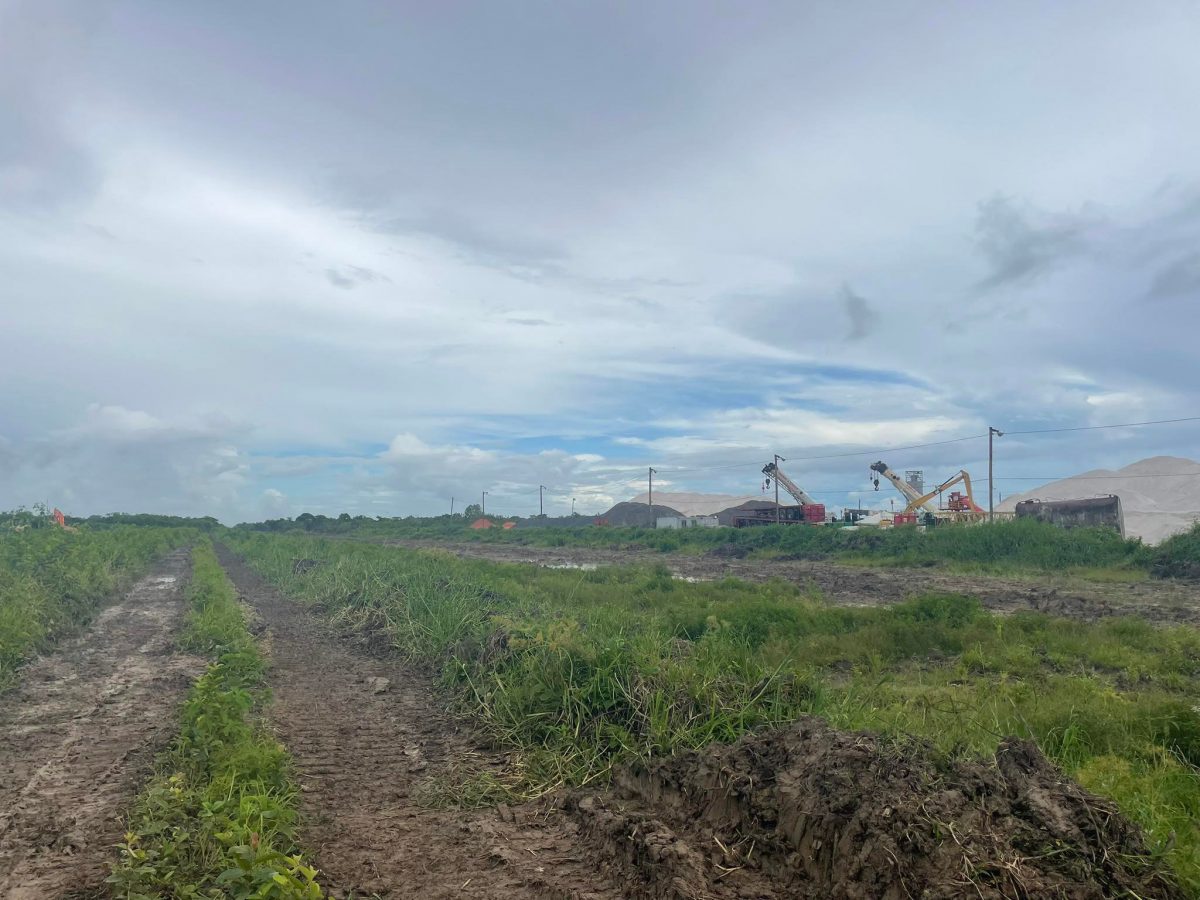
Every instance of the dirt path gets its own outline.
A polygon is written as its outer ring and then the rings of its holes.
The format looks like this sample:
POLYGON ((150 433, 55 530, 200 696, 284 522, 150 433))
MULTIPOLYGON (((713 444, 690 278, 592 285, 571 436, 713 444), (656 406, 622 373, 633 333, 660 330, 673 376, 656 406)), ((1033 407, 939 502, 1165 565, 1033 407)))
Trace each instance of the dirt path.
POLYGON ((678 577, 700 580, 714 580, 730 577, 759 582, 777 578, 816 586, 828 601, 849 605, 877 605, 899 602, 915 594, 927 592, 952 592, 976 595, 987 608, 1000 613, 1031 609, 1089 621, 1109 615, 1138 615, 1158 623, 1200 623, 1200 585, 1184 581, 1159 580, 1131 583, 1102 583, 1051 575, 1037 580, 958 574, 919 568, 870 568, 807 560, 753 560, 667 554, 650 551, 562 547, 549 548, 493 543, 461 543, 407 540, 383 542, 390 545, 444 550, 460 556, 502 562, 523 562, 552 567, 652 564, 666 565, 678 577))
POLYGON ((52 655, 36 660, 23 670, 20 683, 0 699, 0 896, 12 900, 76 896, 102 891, 107 864, 122 833, 121 816, 136 793, 156 750, 164 746, 176 729, 174 709, 203 668, 202 660, 175 652, 172 641, 184 609, 181 587, 189 569, 187 552, 175 552, 117 602, 102 611, 87 632, 61 645, 52 655))
POLYGON ((321 882, 334 898, 375 894, 385 897, 456 898, 560 897, 598 900, 625 896, 597 872, 576 824, 552 804, 469 811, 422 808, 414 797, 431 779, 469 762, 472 766, 499 769, 506 761, 465 731, 439 704, 428 682, 397 662, 374 658, 334 634, 301 604, 283 597, 225 548, 218 548, 221 561, 244 599, 253 605, 265 626, 273 701, 270 714, 278 736, 293 756, 302 791, 302 844, 322 873, 321 882))

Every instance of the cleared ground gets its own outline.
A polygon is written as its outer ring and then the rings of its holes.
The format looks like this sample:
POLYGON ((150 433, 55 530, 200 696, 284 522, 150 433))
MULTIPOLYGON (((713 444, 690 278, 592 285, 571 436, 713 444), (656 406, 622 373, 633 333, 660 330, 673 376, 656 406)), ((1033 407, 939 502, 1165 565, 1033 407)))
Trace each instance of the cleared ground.
POLYGON ((199 659, 176 651, 173 641, 185 608, 181 590, 188 573, 187 552, 175 552, 119 599, 100 613, 88 631, 26 667, 17 686, 0 697, 0 896, 15 900, 46 898, 103 890, 106 867, 123 832, 121 816, 138 791, 156 750, 161 749, 176 730, 174 710, 204 666, 199 659))

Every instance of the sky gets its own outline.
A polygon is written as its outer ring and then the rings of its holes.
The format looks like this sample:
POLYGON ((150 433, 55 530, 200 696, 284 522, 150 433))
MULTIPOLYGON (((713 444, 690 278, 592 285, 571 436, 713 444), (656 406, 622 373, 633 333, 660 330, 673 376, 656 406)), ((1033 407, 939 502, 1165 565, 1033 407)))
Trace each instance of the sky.
MULTIPOLYGON (((216 516, 228 523, 299 514, 430 515, 488 496, 489 512, 535 514, 542 484, 547 513, 594 512, 641 492, 654 465, 657 489, 755 494, 775 452, 792 478, 830 505, 880 503, 866 468, 887 449, 893 469, 922 468, 933 483, 963 468, 985 477, 990 426, 1013 432, 1200 417, 1200 8, 1190 0, 974 3, 452 2, 170 2, 127 0, 0 1, 0 509, 43 502, 79 516, 121 510, 216 516)), ((1200 422, 1003 437, 996 442, 997 493, 1159 454, 1196 457, 1200 422)))

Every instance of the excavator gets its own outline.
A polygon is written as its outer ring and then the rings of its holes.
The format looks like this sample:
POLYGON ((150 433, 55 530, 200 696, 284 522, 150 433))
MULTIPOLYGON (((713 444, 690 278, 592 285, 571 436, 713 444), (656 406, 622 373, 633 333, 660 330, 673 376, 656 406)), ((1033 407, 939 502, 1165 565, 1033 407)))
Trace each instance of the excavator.
POLYGON ((826 515, 825 506, 815 500, 779 469, 775 462, 770 462, 763 467, 762 472, 766 479, 765 486, 769 487, 772 477, 796 500, 797 506, 784 506, 745 511, 745 515, 737 517, 734 521, 736 527, 773 524, 777 521, 783 524, 805 523, 810 524, 824 524, 826 515))
MULTIPOLYGON (((918 511, 923 511, 927 519, 931 517, 936 521, 978 521, 984 517, 985 511, 974 502, 970 475, 964 469, 926 494, 922 494, 881 461, 870 465, 871 470, 887 478, 908 501, 905 511, 895 517, 896 524, 915 524, 918 511), (963 485, 964 491, 954 491, 949 494, 946 507, 940 508, 934 499, 948 489, 959 483, 963 485)), ((875 490, 880 489, 877 475, 874 479, 875 490)))

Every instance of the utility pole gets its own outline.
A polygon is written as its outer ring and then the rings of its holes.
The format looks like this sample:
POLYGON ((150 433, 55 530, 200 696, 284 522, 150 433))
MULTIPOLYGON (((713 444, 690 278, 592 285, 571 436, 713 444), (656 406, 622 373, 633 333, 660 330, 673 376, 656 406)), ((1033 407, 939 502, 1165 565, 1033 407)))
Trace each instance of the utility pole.
POLYGON ((988 436, 989 440, 989 502, 988 519, 989 523, 994 522, 994 506, 993 473, 994 462, 993 441, 994 437, 1003 437, 1003 432, 996 428, 989 426, 989 432, 988 436))
POLYGON ((650 516, 650 527, 656 527, 656 521, 653 509, 653 476, 657 471, 652 467, 648 467, 648 504, 650 516))
POLYGON ((575 508, 576 498, 572 497, 571 500, 571 513, 573 517, 575 513, 575 508))
POLYGON ((481 495, 481 516, 486 516, 486 496, 488 495, 488 491, 484 490, 481 495))
POLYGON ((450 515, 453 516, 454 512, 455 498, 452 496, 451 500, 450 515))
POLYGON ((774 454, 774 462, 775 468, 773 480, 774 482, 775 504, 775 524, 780 524, 779 487, 779 463, 787 459, 778 454, 774 454))
POLYGON ((539 517, 544 516, 543 495, 543 491, 546 489, 544 485, 539 485, 539 517))

